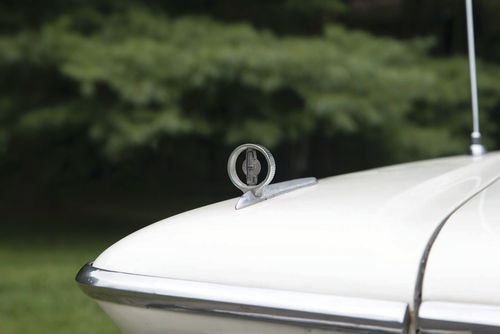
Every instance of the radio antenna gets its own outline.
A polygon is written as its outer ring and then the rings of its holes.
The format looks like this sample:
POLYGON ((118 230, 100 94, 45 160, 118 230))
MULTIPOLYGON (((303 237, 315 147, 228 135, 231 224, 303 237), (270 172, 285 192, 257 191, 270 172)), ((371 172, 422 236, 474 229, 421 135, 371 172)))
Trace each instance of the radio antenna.
POLYGON ((475 55, 474 30, 473 23, 473 17, 472 0, 465 0, 466 4, 467 28, 468 50, 470 77, 471 96, 473 120, 473 129, 471 136, 470 154, 473 156, 480 156, 486 153, 486 150, 482 143, 482 139, 479 127, 478 97, 477 90, 476 68, 475 55))

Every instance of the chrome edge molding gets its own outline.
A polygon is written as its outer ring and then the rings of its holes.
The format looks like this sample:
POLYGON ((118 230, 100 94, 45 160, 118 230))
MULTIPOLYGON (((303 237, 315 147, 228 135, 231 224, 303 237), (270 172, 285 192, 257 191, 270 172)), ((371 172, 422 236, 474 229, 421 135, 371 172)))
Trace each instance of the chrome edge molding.
POLYGON ((440 334, 463 333, 472 334, 476 333, 487 334, 500 333, 500 306, 445 302, 433 301, 428 301, 421 304, 418 317, 419 321, 420 333, 425 334, 440 334))
POLYGON ((269 321, 304 327, 368 333, 408 333, 410 317, 407 304, 402 302, 372 300, 279 290, 234 286, 140 275, 105 270, 94 267, 90 261, 78 272, 76 279, 81 289, 92 298, 127 305, 173 311, 198 313, 219 316, 229 316, 264 321, 269 321))

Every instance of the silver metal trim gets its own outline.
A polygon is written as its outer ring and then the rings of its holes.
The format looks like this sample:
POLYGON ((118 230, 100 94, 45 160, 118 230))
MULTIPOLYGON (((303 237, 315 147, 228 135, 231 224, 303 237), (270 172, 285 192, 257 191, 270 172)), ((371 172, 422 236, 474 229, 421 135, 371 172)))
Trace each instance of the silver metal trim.
POLYGON ((249 191, 243 194, 238 201, 235 207, 236 209, 240 209, 260 202, 291 191, 316 184, 319 181, 314 177, 310 177, 306 178, 302 178, 268 185, 262 188, 260 196, 255 196, 253 192, 249 191))
POLYGON ((500 306, 459 303, 432 301, 428 301, 421 304, 418 317, 419 321, 420 333, 425 334, 440 334, 463 333, 472 334, 476 333, 487 334, 500 333, 500 306))
POLYGON ((83 291, 92 298, 121 304, 172 311, 207 314, 214 316, 225 316, 281 323, 309 328, 319 328, 343 331, 353 331, 367 333, 408 333, 410 317, 407 304, 402 302, 373 300, 280 290, 235 286, 132 274, 99 269, 93 266, 91 262, 82 267, 75 279, 83 291))

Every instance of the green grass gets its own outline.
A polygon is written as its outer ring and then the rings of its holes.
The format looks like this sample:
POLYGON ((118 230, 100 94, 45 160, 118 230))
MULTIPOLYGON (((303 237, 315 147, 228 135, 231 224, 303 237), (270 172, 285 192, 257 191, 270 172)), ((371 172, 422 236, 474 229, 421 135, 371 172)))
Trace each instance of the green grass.
POLYGON ((0 240, 0 334, 17 333, 119 333, 119 330, 95 302, 81 292, 74 280, 75 275, 81 266, 89 260, 93 259, 106 247, 115 241, 111 237, 107 240, 96 241, 91 237, 80 237, 75 240, 71 240, 55 237, 21 241, 16 237, 17 241, 7 240, 0 240))

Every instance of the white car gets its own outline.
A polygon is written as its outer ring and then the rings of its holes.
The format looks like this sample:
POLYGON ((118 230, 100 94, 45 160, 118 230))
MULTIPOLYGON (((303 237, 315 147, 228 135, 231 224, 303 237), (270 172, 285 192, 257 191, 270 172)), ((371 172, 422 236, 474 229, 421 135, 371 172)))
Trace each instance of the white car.
POLYGON ((438 159, 386 167, 309 182, 303 187, 237 210, 234 206, 243 200, 232 199, 187 212, 153 224, 128 236, 109 248, 78 273, 77 280, 84 291, 96 300, 125 333, 416 333, 500 333, 500 175, 500 153, 490 153, 479 157, 465 156, 438 159))
POLYGON ((431 334, 500 333, 500 153, 485 154, 479 131, 472 24, 472 0, 466 0, 474 126, 470 156, 459 156, 393 166, 323 179, 307 178, 269 185, 275 173, 274 159, 268 150, 258 145, 250 144, 239 146, 228 159, 228 171, 232 182, 244 192, 243 196, 190 211, 153 224, 122 239, 80 270, 76 279, 84 291, 96 300, 125 333, 284 333, 414 333, 431 334), (257 155, 265 157, 268 172, 261 182, 258 177, 262 167, 257 155), (236 167, 241 164, 246 182, 241 180, 236 167), (245 161, 237 159, 245 151, 245 161))

